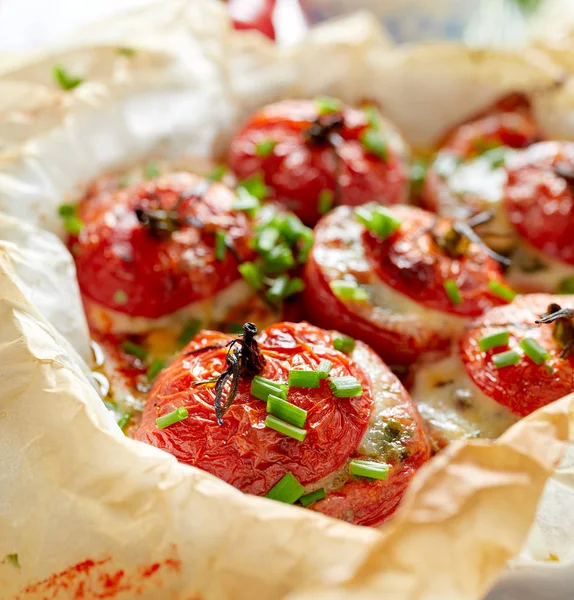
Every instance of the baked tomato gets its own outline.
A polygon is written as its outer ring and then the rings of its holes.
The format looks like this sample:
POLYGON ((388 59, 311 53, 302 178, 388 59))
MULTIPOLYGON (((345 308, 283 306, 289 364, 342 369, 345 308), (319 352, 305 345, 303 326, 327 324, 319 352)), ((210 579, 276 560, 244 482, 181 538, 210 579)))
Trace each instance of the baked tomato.
POLYGON ((347 207, 339 207, 323 218, 316 227, 314 244, 306 268, 306 286, 304 297, 310 321, 324 327, 333 327, 370 345, 390 364, 408 364, 422 352, 443 347, 451 338, 459 335, 470 319, 497 305, 505 303, 499 294, 502 285, 501 270, 481 245, 470 242, 453 230, 453 222, 414 207, 398 206, 385 209, 381 218, 383 223, 395 223, 396 230, 386 237, 377 234, 363 221, 381 210, 380 206, 370 205, 357 210, 347 207))
POLYGON ((249 294, 248 287, 241 282, 242 290, 235 289, 230 299, 229 287, 240 278, 237 256, 247 261, 253 254, 249 244, 253 226, 245 213, 231 210, 235 194, 222 184, 209 182, 189 173, 175 173, 122 189, 107 191, 88 197, 80 205, 78 214, 84 226, 77 237, 69 240, 75 257, 80 288, 88 308, 102 308, 108 313, 156 320, 195 303, 207 303, 212 311, 221 302, 227 306, 249 294), (217 237, 223 235, 236 252, 225 252, 219 260, 215 251, 217 237))
POLYGON ((306 224, 313 225, 322 213, 337 204, 359 205, 373 200, 384 204, 395 204, 407 200, 409 187, 405 145, 396 130, 371 107, 365 110, 349 108, 333 98, 321 98, 314 100, 288 100, 267 106, 253 115, 243 128, 232 139, 228 157, 230 166, 239 178, 245 179, 262 173, 270 198, 296 213, 306 224))
POLYGON ((511 305, 495 308, 484 315, 462 338, 460 347, 462 359, 470 378, 482 393, 508 408, 514 414, 524 416, 574 391, 574 358, 570 352, 569 342, 574 343, 574 326, 571 316, 566 315, 552 322, 536 324, 543 316, 563 308, 574 309, 574 296, 554 296, 542 294, 518 296, 511 305), (508 342, 485 351, 481 350, 480 340, 497 333, 508 335, 508 342), (502 352, 514 351, 502 365, 496 366, 502 352))
MULTIPOLYGON (((429 446, 418 415, 401 384, 371 349, 359 342, 349 355, 336 350, 332 344, 337 335, 302 322, 297 324, 285 322, 268 327, 257 338, 257 370, 246 374, 244 365, 238 379, 237 393, 218 425, 215 408, 217 386, 212 381, 220 376, 230 364, 229 355, 239 348, 240 364, 245 365, 245 333, 243 339, 211 331, 202 331, 157 379, 148 399, 136 438, 168 451, 182 462, 206 470, 247 493, 266 495, 283 477, 290 473, 304 488, 306 494, 323 488, 326 497, 312 504, 311 509, 358 524, 377 525, 394 512, 413 474, 429 458, 429 446), (285 397, 289 403, 306 411, 305 438, 300 441, 266 426, 266 402, 251 394, 255 372, 273 384, 287 384, 291 370, 316 370, 323 359, 330 362, 328 372, 316 387, 289 387, 285 397), (352 460, 363 460, 380 469, 390 467, 386 480, 351 476, 352 460), (350 377, 360 389, 351 397, 335 397, 330 377, 350 377), (156 419, 184 407, 190 416, 160 430, 156 419)), ((223 389, 222 404, 229 400, 232 384, 223 389)))

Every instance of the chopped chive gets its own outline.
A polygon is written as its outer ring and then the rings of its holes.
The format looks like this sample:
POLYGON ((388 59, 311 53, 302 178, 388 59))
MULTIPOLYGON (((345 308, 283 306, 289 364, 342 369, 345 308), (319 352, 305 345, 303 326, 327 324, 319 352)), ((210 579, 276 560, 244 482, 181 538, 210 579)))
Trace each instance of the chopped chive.
POLYGON ((349 473, 354 476, 358 476, 373 479, 383 480, 387 479, 390 467, 387 463, 377 463, 372 461, 356 459, 352 459, 349 464, 349 473))
POLYGON ((525 353, 535 364, 540 365, 547 361, 550 358, 551 354, 537 342, 532 337, 526 337, 520 341, 519 346, 523 349, 525 353))
POLYGON ((245 262, 239 265, 238 269, 242 276, 248 284, 253 290, 258 291, 262 289, 264 284, 263 278, 263 274, 260 269, 255 263, 251 262, 245 262))
MULTIPOLYGON (((326 359, 322 359, 316 370, 316 371, 321 379, 326 379, 329 375, 329 373, 332 367, 332 362, 326 359)), ((353 344, 354 346, 354 341, 353 344)))
POLYGON ((321 96, 314 99, 315 107, 320 116, 322 116, 334 113, 340 111, 343 107, 342 103, 339 99, 327 96, 321 96))
POLYGON ((277 144, 276 140, 270 139, 265 139, 257 142, 255 152, 258 157, 264 158, 270 156, 273 152, 274 149, 277 144))
POLYGON ((370 128, 376 130, 380 129, 380 113, 377 107, 373 105, 368 104, 363 106, 362 109, 367 119, 370 128))
POLYGON ((355 347, 355 340, 349 336, 341 335, 333 338, 333 345, 335 349, 341 352, 348 353, 352 352, 355 347))
POLYGON ((412 194, 416 194, 419 193, 424 183, 424 182, 428 168, 428 164, 424 160, 420 159, 414 159, 410 166, 409 176, 412 194))
POLYGON ((326 189, 322 189, 319 195, 318 202, 318 212, 322 215, 327 213, 331 209, 333 205, 334 195, 332 190, 326 189))
POLYGON ((507 345, 509 341, 510 333, 509 331, 502 331, 485 336, 480 339, 478 343, 480 350, 484 352, 494 348, 507 345))
POLYGON ((185 420, 188 416, 188 409, 180 407, 173 411, 156 419, 156 424, 159 429, 163 429, 168 427, 178 422, 185 420))
POLYGON ((279 227, 281 232, 285 238, 287 242, 291 244, 297 242, 308 229, 296 215, 292 213, 286 213, 280 221, 279 227))
POLYGON ((463 301, 461 294, 456 281, 452 280, 446 280, 443 284, 444 289, 452 304, 457 305, 461 304, 463 301))
POLYGON ((187 345, 197 334, 200 330, 202 325, 200 320, 196 319, 192 319, 187 323, 179 336, 177 340, 177 345, 181 348, 187 345))
POLYGON ((288 386, 296 388, 319 388, 321 379, 320 375, 317 371, 305 370, 295 370, 293 369, 289 371, 288 380, 288 386))
POLYGON ((356 209, 355 214, 356 219, 364 225, 366 229, 376 234, 383 241, 396 232, 401 227, 401 221, 397 219, 382 207, 378 206, 368 208, 363 206, 356 209))
POLYGON ((309 253, 313 245, 314 239, 313 231, 309 228, 305 228, 299 237, 298 242, 298 246, 299 250, 297 259, 298 259, 299 264, 303 264, 307 261, 309 253))
POLYGON ((338 298, 342 300, 349 300, 357 302, 363 302, 369 299, 368 293, 365 289, 360 287, 356 281, 340 280, 334 280, 329 283, 331 289, 338 298))
POLYGON ((121 178, 117 183, 118 188, 121 189, 125 188, 129 186, 131 182, 130 178, 126 176, 126 177, 121 178))
POLYGON ((286 243, 280 243, 273 247, 264 257, 264 271, 267 273, 274 274, 283 272, 292 268, 295 266, 295 260, 291 249, 286 243))
POLYGON ((493 355, 491 360, 494 365, 498 368, 503 368, 508 366, 517 364, 520 360, 520 355, 517 351, 513 350, 510 350, 493 355))
POLYGON ((287 436, 291 437, 301 442, 305 439, 307 432, 306 430, 302 429, 271 415, 268 415, 264 422, 265 426, 287 436))
POLYGON ((279 230, 275 227, 268 226, 261 230, 258 235, 255 242, 257 250, 264 253, 268 253, 274 248, 278 241, 281 234, 279 230))
POLYGON ((508 148, 504 146, 491 149, 483 153, 482 157, 487 160, 490 164, 491 169, 497 169, 503 167, 505 164, 508 153, 508 148))
POLYGON ((286 400, 287 396, 288 386, 259 376, 257 376, 252 379, 250 394, 254 397, 267 402, 270 395, 286 400))
POLYGON ((19 563, 19 558, 17 553, 13 553, 15 554, 8 554, 6 557, 6 561, 14 567, 17 568, 21 568, 20 564, 19 563))
POLYGON ((78 77, 71 76, 62 66, 56 65, 53 69, 53 76, 57 84, 64 90, 69 91, 74 89, 83 83, 83 79, 78 77))
POLYGON ((255 217, 260 208, 260 203, 259 199, 251 194, 243 188, 237 188, 237 198, 233 204, 231 209, 247 213, 251 217, 255 217))
POLYGON ((127 293, 123 290, 119 289, 114 292, 113 298, 113 302, 118 305, 123 305, 127 303, 128 301, 128 297, 127 293))
POLYGON ((249 178, 240 181, 237 187, 238 191, 243 190, 260 201, 261 201, 267 196, 268 192, 267 188, 264 182, 263 176, 261 173, 257 173, 249 178))
POLYGON ((124 429, 127 425, 131 419, 131 413, 124 413, 122 417, 119 419, 117 423, 120 429, 124 430, 124 429))
POLYGON ((226 235, 225 231, 221 230, 217 230, 215 234, 215 254, 216 260, 220 261, 224 261, 226 256, 227 247, 226 246, 226 235))
POLYGON ((77 212, 77 207, 76 205, 68 204, 63 204, 59 206, 58 210, 58 214, 63 217, 68 217, 75 216, 77 212))
POLYGON ((148 369, 146 373, 146 378, 150 381, 154 381, 155 379, 163 369, 165 366, 165 361, 158 359, 154 359, 148 369))
POLYGON ((488 286, 492 294, 500 298, 510 302, 515 298, 516 294, 512 289, 505 285, 499 282, 494 280, 490 280, 488 286))
POLYGON ((299 499, 299 501, 303 507, 307 507, 316 502, 326 497, 326 492, 323 487, 308 494, 303 495, 299 499))
POLYGON ((65 230, 68 234, 77 236, 83 229, 84 225, 81 219, 76 216, 72 215, 73 216, 68 216, 64 218, 63 226, 65 230))
POLYGON ((217 182, 221 181, 227 172, 227 166, 221 164, 214 167, 206 176, 208 180, 213 182, 217 182))
POLYGON ((335 397, 342 398, 356 397, 362 395, 363 391, 361 384, 354 376, 343 376, 341 377, 329 377, 328 381, 331 391, 335 397))
POLYGON ((372 128, 369 128, 362 132, 359 139, 365 149, 370 153, 378 157, 383 161, 387 159, 388 155, 386 142, 379 132, 372 128))
POLYGON ((289 504, 293 504, 302 497, 305 491, 304 488, 292 474, 288 471, 282 479, 265 494, 266 498, 271 499, 289 504))
POLYGON ((145 360, 148 355, 148 351, 141 346, 129 340, 125 340, 122 344, 121 348, 124 353, 137 357, 141 360, 145 360))
POLYGON ((290 278, 285 291, 284 298, 286 298, 300 292, 305 288, 305 283, 300 277, 290 278))
POLYGON ((126 47, 121 47, 117 48, 117 53, 124 56, 128 57, 132 57, 135 56, 137 52, 134 48, 126 47))
POLYGON ((274 416, 300 428, 304 427, 307 416, 307 411, 275 395, 269 395, 266 407, 267 412, 274 416))
POLYGON ((556 291, 557 294, 574 294, 574 277, 569 277, 564 279, 559 282, 558 287, 556 291))
POLYGON ((266 295, 267 299, 272 302, 278 302, 305 289, 303 279, 297 278, 290 279, 287 275, 282 275, 275 279, 270 288, 267 290, 266 295))
POLYGON ((161 175, 161 171, 157 163, 152 162, 146 165, 143 171, 143 175, 145 179, 150 180, 157 178, 161 175))

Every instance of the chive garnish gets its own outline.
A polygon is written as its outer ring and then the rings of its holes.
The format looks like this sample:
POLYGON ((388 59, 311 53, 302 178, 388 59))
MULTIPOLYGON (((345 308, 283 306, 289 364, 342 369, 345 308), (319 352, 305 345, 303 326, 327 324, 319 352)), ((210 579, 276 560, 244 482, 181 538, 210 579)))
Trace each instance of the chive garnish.
POLYGON ((157 163, 151 163, 147 164, 144 168, 143 173, 144 178, 148 180, 154 179, 160 176, 161 172, 159 167, 157 163))
POLYGON ((327 96, 322 96, 315 98, 314 102, 316 109, 320 116, 322 116, 334 113, 340 111, 343 107, 342 103, 339 99, 327 96))
POLYGON ((300 442, 304 440, 307 434, 306 430, 302 429, 271 415, 268 415, 264 422, 265 426, 287 436, 295 439, 300 442))
POLYGON ((307 507, 316 502, 326 497, 326 492, 323 487, 308 494, 303 495, 299 499, 299 501, 303 507, 307 507))
POLYGON ((124 430, 125 428, 128 424, 131 419, 131 413, 124 413, 122 417, 119 419, 117 423, 120 429, 124 430))
POLYGON ((148 355, 148 351, 141 346, 129 340, 125 340, 121 347, 124 353, 137 357, 141 360, 145 360, 148 355))
POLYGON ((367 291, 359 285, 356 281, 342 280, 334 280, 329 283, 331 289, 338 298, 342 300, 349 300, 357 302, 362 302, 367 301, 369 297, 367 291))
POLYGON ((303 428, 305 424, 307 416, 307 411, 301 408, 296 406, 282 398, 274 395, 269 395, 266 407, 267 412, 274 416, 300 428, 303 428))
POLYGON ((293 504, 303 496, 305 489, 292 474, 293 473, 287 472, 282 479, 265 494, 266 498, 283 502, 289 504, 293 504))
POLYGON ((213 182, 217 182, 221 181, 227 172, 227 166, 221 164, 214 167, 206 176, 208 180, 213 182))
POLYGON ((526 337, 520 341, 519 346, 523 349, 525 353, 535 364, 540 365, 546 362, 550 358, 551 354, 537 342, 537 341, 530 337, 526 337))
POLYGON ((493 355, 491 359, 492 363, 498 368, 503 368, 508 366, 517 364, 520 360, 520 355, 517 351, 513 350, 510 350, 493 355))
POLYGON ((463 301, 461 294, 457 284, 455 280, 446 280, 443 284, 444 289, 452 304, 457 305, 461 304, 463 301))
POLYGON ((390 467, 387 463, 377 463, 372 461, 356 459, 352 459, 349 464, 349 473, 354 476, 366 477, 372 479, 384 480, 387 479, 390 467))
POLYGON ((321 379, 320 375, 317 371, 305 370, 297 370, 293 369, 289 371, 288 382, 289 387, 300 388, 319 388, 321 379))
POLYGON ((282 272, 292 268, 295 266, 295 260, 291 248, 285 243, 280 243, 273 247, 264 257, 264 271, 271 274, 282 272))
POLYGON ((485 352, 496 347, 505 346, 509 343, 510 331, 502 331, 485 336, 481 338, 478 342, 479 347, 481 351, 485 352))
POLYGON ((286 275, 282 275, 275 279, 270 288, 267 290, 266 295, 267 299, 272 302, 278 302, 303 290, 304 288, 304 283, 302 279, 298 278, 290 278, 286 275))
POLYGON ((258 291, 262 289, 264 284, 264 278, 263 274, 260 269, 255 263, 251 262, 245 262, 238 266, 239 272, 248 284, 253 290, 258 291))
POLYGON ((231 209, 247 213, 251 217, 255 217, 260 208, 260 202, 258 198, 252 195, 244 188, 238 186, 237 191, 237 198, 233 204, 231 209))
POLYGON ((361 384, 354 376, 343 376, 341 377, 329 377, 328 381, 331 391, 335 397, 342 398, 356 397, 362 395, 363 391, 361 384))
POLYGON ((340 351, 345 353, 349 353, 353 351, 355 347, 355 340, 348 336, 344 335, 340 335, 333 339, 333 344, 334 348, 340 351))
POLYGON ((240 181, 237 187, 238 193, 241 190, 261 201, 267 196, 268 191, 261 173, 257 173, 249 178, 240 181))
POLYGON ((255 152, 258 157, 264 158, 270 156, 273 152, 274 149, 277 144, 276 140, 270 139, 265 139, 256 143, 256 147, 255 152))
POLYGON ((65 91, 69 91, 74 89, 83 83, 83 79, 78 77, 74 77, 67 72, 63 66, 57 65, 53 67, 53 76, 57 84, 65 91))
MULTIPOLYGON (((326 379, 329 375, 329 373, 332 367, 332 362, 326 359, 322 359, 316 370, 316 371, 321 379, 326 379)), ((353 344, 354 347, 354 341, 353 344)))
POLYGON ((319 195, 318 202, 318 210, 319 214, 323 215, 327 213, 332 208, 334 199, 334 194, 332 190, 326 189, 322 189, 319 195))
POLYGON ((389 212, 380 206, 368 207, 361 206, 355 210, 355 218, 365 226, 365 228, 374 233, 384 241, 401 227, 401 221, 392 216, 389 212))
POLYGON ((163 369, 165 366, 165 361, 158 359, 154 359, 150 365, 146 373, 146 377, 150 382, 155 380, 155 379, 163 369))
POLYGON ((215 254, 216 260, 220 261, 224 261, 226 256, 227 247, 226 246, 226 235, 225 231, 221 230, 217 230, 215 234, 215 254))
POLYGON ((260 252, 267 253, 273 249, 277 243, 281 234, 279 230, 275 227, 267 226, 259 232, 255 242, 256 247, 260 252))
POLYGON ((359 139, 365 149, 370 153, 376 156, 382 160, 386 160, 388 156, 387 145, 385 140, 378 131, 372 128, 368 128, 360 134, 359 139))
POLYGON ((376 130, 380 129, 380 113, 376 106, 371 104, 367 104, 362 107, 363 112, 367 118, 368 123, 370 128, 376 130))
POLYGON ((68 217, 75 216, 77 213, 77 207, 76 205, 68 204, 63 204, 59 206, 58 210, 58 214, 63 217, 68 217))
POLYGON ((512 289, 505 285, 499 282, 494 280, 490 280, 488 284, 489 289, 492 294, 506 301, 511 302, 515 298, 516 294, 512 289))
POLYGON ((201 321, 196 319, 192 319, 187 323, 179 336, 177 341, 178 347, 182 348, 188 344, 197 334, 201 328, 201 321))
POLYGON ((556 292, 558 294, 574 294, 574 277, 568 277, 561 280, 558 285, 556 292))
POLYGON ((70 235, 77 236, 83 229, 84 225, 80 218, 74 215, 65 217, 63 223, 65 231, 70 235))
POLYGON ((288 386, 284 384, 264 378, 260 376, 255 376, 252 381, 250 393, 254 397, 267 402, 270 395, 286 400, 287 396, 288 386))
POLYGON ((156 424, 159 429, 164 429, 174 424, 184 420, 188 417, 188 409, 180 407, 173 411, 156 419, 156 424))

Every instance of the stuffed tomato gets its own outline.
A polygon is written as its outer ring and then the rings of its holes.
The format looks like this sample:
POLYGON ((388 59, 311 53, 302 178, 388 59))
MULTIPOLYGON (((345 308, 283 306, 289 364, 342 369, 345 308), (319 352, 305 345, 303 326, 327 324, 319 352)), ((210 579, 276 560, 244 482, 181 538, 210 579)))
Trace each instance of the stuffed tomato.
POLYGON ((554 296, 542 294, 517 296, 511 305, 495 307, 477 320, 466 332, 459 344, 454 344, 449 354, 424 361, 417 365, 411 390, 413 399, 430 429, 433 440, 439 447, 453 439, 468 437, 496 438, 520 418, 574 391, 574 300, 574 296, 554 296))
POLYGON ((345 340, 345 351, 339 350, 341 335, 303 323, 284 322, 268 327, 255 338, 256 328, 251 322, 244 325, 244 334, 236 337, 210 331, 201 331, 173 362, 159 376, 148 398, 141 423, 134 437, 172 453, 179 461, 206 470, 245 492, 303 505, 328 515, 358 524, 378 525, 395 511, 413 474, 429 457, 429 445, 416 410, 402 385, 372 350, 362 343, 345 340))
POLYGON ((323 327, 333 327, 370 345, 388 363, 394 365, 411 363, 423 352, 445 347, 452 338, 460 335, 468 322, 494 306, 506 303, 513 295, 502 279, 499 265, 480 244, 470 241, 465 235, 472 235, 464 228, 460 233, 454 222, 410 206, 382 208, 374 205, 357 208, 339 207, 324 217, 315 229, 315 241, 306 268, 305 306, 310 320, 323 327))
POLYGON ((363 110, 351 108, 332 98, 320 98, 313 100, 288 100, 267 106, 255 113, 231 141, 228 158, 232 170, 241 179, 258 175, 262 176, 268 191, 268 198, 295 212, 307 225, 313 225, 321 215, 337 204, 357 205, 372 201, 388 204, 397 204, 408 199, 409 182, 405 143, 391 124, 381 117, 372 106, 363 110))

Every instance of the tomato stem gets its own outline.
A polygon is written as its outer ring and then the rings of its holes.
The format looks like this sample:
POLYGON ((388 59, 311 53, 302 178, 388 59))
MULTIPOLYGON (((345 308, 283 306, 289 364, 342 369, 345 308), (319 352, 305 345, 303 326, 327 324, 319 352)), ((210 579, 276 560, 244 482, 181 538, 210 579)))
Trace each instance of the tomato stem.
POLYGON ((569 308, 562 309, 557 303, 551 303, 548 307, 547 311, 540 319, 535 321, 536 324, 541 324, 554 323, 553 337, 562 348, 560 358, 566 358, 574 349, 574 323, 572 319, 574 316, 574 310, 569 308))

